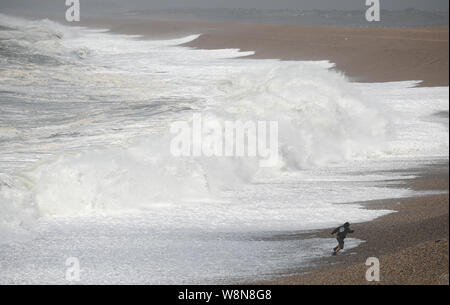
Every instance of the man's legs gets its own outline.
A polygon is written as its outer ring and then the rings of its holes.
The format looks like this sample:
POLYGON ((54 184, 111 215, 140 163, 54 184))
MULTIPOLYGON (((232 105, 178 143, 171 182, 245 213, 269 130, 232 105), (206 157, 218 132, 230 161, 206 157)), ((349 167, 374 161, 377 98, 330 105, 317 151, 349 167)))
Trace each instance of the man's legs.
POLYGON ((339 245, 334 248, 334 254, 338 253, 340 250, 344 248, 344 240, 339 238, 337 238, 338 244, 339 245))

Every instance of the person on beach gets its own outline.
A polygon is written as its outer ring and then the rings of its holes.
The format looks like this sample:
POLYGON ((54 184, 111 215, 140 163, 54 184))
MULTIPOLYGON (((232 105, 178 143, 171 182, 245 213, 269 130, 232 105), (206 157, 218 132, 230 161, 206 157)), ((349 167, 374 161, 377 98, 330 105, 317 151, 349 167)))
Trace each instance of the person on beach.
POLYGON ((338 245, 332 250, 334 250, 333 255, 335 255, 342 249, 344 249, 344 238, 345 240, 347 234, 349 233, 353 233, 355 231, 350 229, 350 224, 347 222, 340 226, 338 227, 330 233, 333 235, 337 233, 337 237, 338 245))

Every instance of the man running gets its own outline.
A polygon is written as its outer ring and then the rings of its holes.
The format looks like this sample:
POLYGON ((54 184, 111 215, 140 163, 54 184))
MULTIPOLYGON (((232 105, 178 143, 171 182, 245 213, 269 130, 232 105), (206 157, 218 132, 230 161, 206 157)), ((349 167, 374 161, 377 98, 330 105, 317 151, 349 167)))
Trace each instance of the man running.
POLYGON ((350 229, 350 224, 347 222, 341 226, 337 227, 331 234, 333 235, 336 233, 337 233, 337 237, 338 245, 334 249, 333 255, 335 255, 342 249, 344 249, 344 240, 346 237, 347 233, 353 233, 354 231, 350 229))

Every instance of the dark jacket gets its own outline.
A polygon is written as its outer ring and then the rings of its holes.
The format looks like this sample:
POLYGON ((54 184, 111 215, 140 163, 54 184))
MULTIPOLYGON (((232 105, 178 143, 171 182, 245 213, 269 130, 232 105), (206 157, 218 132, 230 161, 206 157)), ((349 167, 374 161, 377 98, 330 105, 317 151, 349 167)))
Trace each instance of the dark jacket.
POLYGON ((345 227, 346 226, 340 226, 333 230, 334 231, 330 234, 333 234, 337 233, 337 238, 340 239, 344 239, 348 233, 353 233, 354 231, 355 230, 351 230, 349 226, 345 227))

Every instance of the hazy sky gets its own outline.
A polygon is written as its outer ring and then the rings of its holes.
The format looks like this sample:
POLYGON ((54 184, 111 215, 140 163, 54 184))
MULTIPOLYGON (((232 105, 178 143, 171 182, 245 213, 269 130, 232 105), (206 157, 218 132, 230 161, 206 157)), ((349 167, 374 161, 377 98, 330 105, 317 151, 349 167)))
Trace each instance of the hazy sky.
MULTIPOLYGON (((294 9, 329 9, 352 10, 360 10, 364 9, 365 0, 80 0, 81 8, 84 12, 88 11, 97 14, 112 12, 124 12, 139 9, 154 9, 180 7, 191 7, 212 8, 216 7, 225 8, 258 8, 281 9, 289 8, 294 9)), ((12 11, 16 13, 31 11, 43 13, 46 12, 57 12, 65 10, 65 0, 0 0, 0 12, 7 13, 12 11)), ((394 10, 403 9, 411 7, 424 10, 431 10, 448 11, 449 5, 449 0, 381 0, 381 9, 394 10)))

